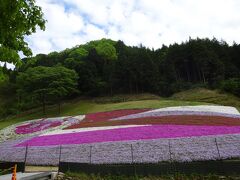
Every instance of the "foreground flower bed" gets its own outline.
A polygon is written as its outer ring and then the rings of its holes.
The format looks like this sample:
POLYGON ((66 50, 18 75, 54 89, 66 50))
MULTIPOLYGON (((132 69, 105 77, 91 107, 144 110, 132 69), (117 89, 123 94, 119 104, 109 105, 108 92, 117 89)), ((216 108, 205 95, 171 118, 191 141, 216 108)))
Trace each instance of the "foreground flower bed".
POLYGON ((170 162, 174 161, 183 162, 224 159, 236 158, 240 158, 240 134, 235 135, 229 135, 207 136, 197 137, 177 138, 157 139, 151 140, 129 141, 108 142, 88 144, 53 146, 29 146, 28 148, 24 147, 15 147, 9 146, 20 142, 16 142, 0 145, 0 157, 1 161, 22 162, 25 160, 26 149, 27 153, 26 163, 32 165, 58 165, 60 156, 60 161, 65 162, 88 163, 98 164, 121 163, 153 163, 170 161, 170 162))
MULTIPOLYGON (((220 106, 188 106, 186 107, 174 107, 151 110, 142 109, 138 110, 120 110, 111 112, 93 113, 80 118, 70 117, 66 120, 62 120, 62 125, 55 127, 51 127, 44 130, 41 129, 43 125, 38 121, 41 130, 34 133, 35 129, 39 129, 38 125, 34 126, 30 122, 23 124, 19 124, 20 128, 26 128, 27 130, 22 132, 30 132, 30 134, 17 134, 25 138, 14 141, 8 141, 0 144, 0 161, 24 161, 26 158, 27 164, 38 165, 58 165, 59 159, 64 162, 74 162, 99 164, 106 163, 153 163, 169 161, 192 161, 211 160, 235 158, 240 158, 240 114, 235 108, 220 106), (68 125, 71 125, 67 129, 63 129, 68 125)), ((56 121, 52 118, 52 122, 56 121)))

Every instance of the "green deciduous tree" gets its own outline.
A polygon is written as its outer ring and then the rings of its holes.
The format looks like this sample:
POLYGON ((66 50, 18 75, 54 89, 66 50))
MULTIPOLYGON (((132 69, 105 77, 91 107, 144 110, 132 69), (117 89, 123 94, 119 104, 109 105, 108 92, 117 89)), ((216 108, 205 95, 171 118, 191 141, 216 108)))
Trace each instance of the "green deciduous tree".
POLYGON ((45 30, 45 22, 46 22, 43 18, 43 14, 41 8, 35 4, 35 0, 0 0, 0 61, 4 61, 6 62, 13 63, 17 65, 21 62, 19 57, 18 52, 22 52, 24 55, 28 56, 32 54, 32 53, 27 43, 24 39, 25 36, 30 35, 35 32, 38 26, 41 30, 45 30))
POLYGON ((103 42, 99 41, 101 42, 96 46, 97 53, 103 57, 104 59, 109 60, 116 60, 117 58, 116 50, 114 46, 113 45, 109 43, 104 41, 103 42))
POLYGON ((63 98, 76 92, 77 92, 77 81, 78 77, 75 71, 66 68, 61 66, 49 67, 38 66, 38 67, 33 68, 29 68, 26 72, 20 73, 17 78, 18 95, 19 94, 23 98, 29 96, 35 98, 41 102, 43 108, 43 112, 45 115, 45 108, 46 102, 53 101, 51 102, 58 103, 59 107, 59 112, 60 110, 60 103, 62 99, 63 98))
POLYGON ((88 55, 88 51, 83 48, 79 47, 81 48, 78 48, 72 51, 69 55, 69 57, 73 58, 77 60, 82 60, 80 59, 84 58, 88 55))

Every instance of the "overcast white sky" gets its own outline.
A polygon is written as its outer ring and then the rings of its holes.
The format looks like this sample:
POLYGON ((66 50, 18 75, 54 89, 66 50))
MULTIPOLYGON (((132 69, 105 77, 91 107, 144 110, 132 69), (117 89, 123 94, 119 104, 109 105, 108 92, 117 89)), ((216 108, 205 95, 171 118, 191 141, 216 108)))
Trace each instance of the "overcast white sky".
POLYGON ((27 38, 30 48, 32 48, 34 54, 41 53, 48 53, 52 51, 57 51, 93 40, 104 38, 110 38, 116 40, 122 40, 128 45, 138 45, 141 43, 148 47, 159 48, 164 44, 168 45, 175 42, 180 42, 188 40, 190 36, 193 38, 215 37, 220 40, 224 39, 230 44, 234 41, 240 43, 240 0, 37 0, 37 4, 42 7, 47 22, 45 31, 39 31, 27 38))

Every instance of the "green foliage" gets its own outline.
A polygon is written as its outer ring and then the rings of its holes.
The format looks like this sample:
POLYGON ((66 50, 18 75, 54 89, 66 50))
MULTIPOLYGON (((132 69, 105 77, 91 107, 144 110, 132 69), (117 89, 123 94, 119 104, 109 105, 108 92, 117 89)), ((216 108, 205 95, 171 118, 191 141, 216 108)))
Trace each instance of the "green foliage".
POLYGON ((104 42, 100 42, 96 47, 97 53, 105 59, 108 60, 116 60, 117 58, 116 50, 114 46, 111 44, 107 42, 103 41, 104 42))
POLYGON ((72 51, 69 55, 70 58, 74 58, 76 60, 80 60, 85 57, 88 56, 88 51, 81 47, 79 48, 78 48, 72 51))
POLYGON ((175 93, 172 97, 171 95, 170 99, 174 100, 193 101, 204 102, 208 103, 224 105, 228 106, 232 106, 237 107, 240 111, 240 99, 237 97, 233 95, 219 92, 218 90, 211 90, 204 88, 194 88, 196 89, 191 89, 186 91, 175 93))
POLYGON ((103 39, 91 42, 75 47, 71 49, 67 49, 59 53, 55 52, 46 55, 40 54, 35 57, 26 59, 22 67, 19 71, 25 71, 28 67, 44 66, 51 67, 60 64, 68 68, 76 71, 79 77, 78 84, 78 89, 85 95, 97 96, 120 93, 141 93, 148 92, 157 94, 163 96, 170 96, 174 93, 195 87, 202 86, 210 88, 218 88, 221 83, 224 79, 236 78, 240 78, 240 65, 238 61, 240 45, 235 44, 229 47, 225 42, 220 42, 215 39, 191 39, 180 44, 174 44, 169 46, 165 46, 156 50, 151 50, 142 46, 138 47, 131 47, 127 46, 121 41, 116 42, 109 39, 103 39))
POLYGON ((3 71, 1 67, 0 68, 0 84, 6 80, 6 77, 3 73, 3 71))
POLYGON ((66 68, 61 66, 51 67, 47 67, 39 66, 34 68, 30 68, 25 72, 23 72, 18 75, 17 80, 18 94, 20 98, 29 100, 30 97, 35 103, 37 99, 38 100, 42 103, 43 107, 43 111, 45 112, 45 106, 46 102, 51 100, 52 99, 57 99, 59 103, 61 99, 61 98, 65 97, 74 93, 77 92, 76 85, 77 87, 77 79, 78 77, 75 71, 66 68))
POLYGON ((233 94, 237 96, 240 96, 240 79, 238 78, 234 78, 227 80, 223 81, 221 85, 221 89, 225 91, 233 94))
POLYGON ((45 29, 45 22, 46 22, 43 18, 43 14, 40 7, 35 5, 35 0, 0 0, 0 60, 18 65, 20 63, 20 59, 18 53, 20 50, 24 55, 28 56, 32 54, 30 49, 27 43, 24 39, 25 36, 30 35, 35 32, 37 27, 43 30, 45 29))
MULTIPOLYGON (((240 45, 236 44, 230 46, 223 41, 219 41, 215 39, 190 39, 188 41, 167 46, 155 50, 147 48, 141 45, 137 47, 126 46, 122 41, 115 41, 108 39, 103 39, 94 41, 59 52, 54 52, 47 54, 39 54, 34 57, 22 59, 23 65, 15 69, 12 73, 8 74, 4 72, 8 77, 11 84, 16 85, 16 81, 22 73, 26 73, 29 69, 41 66, 48 67, 63 66, 76 72, 78 76, 77 85, 77 90, 84 96, 113 96, 117 94, 128 94, 153 93, 164 97, 168 97, 175 93, 197 87, 202 87, 212 89, 222 89, 236 95, 240 94, 238 90, 238 81, 231 79, 240 79, 240 65, 239 61, 240 55, 240 45)), ((19 89, 18 94, 19 110, 24 110, 39 105, 40 101, 39 99, 40 89, 37 96, 22 96, 19 89)), ((69 96, 60 95, 60 92, 64 94, 64 90, 60 88, 60 81, 52 87, 59 86, 59 91, 52 94, 58 94, 58 98, 47 93, 41 87, 41 93, 45 95, 46 103, 58 103, 61 96, 68 100, 69 96)), ((31 82, 33 84, 28 88, 40 86, 42 82, 31 82)), ((229 105, 237 103, 231 99, 224 99, 229 105)), ((0 75, 0 80, 5 76, 0 75)), ((8 57, 12 57, 10 53, 8 57)))

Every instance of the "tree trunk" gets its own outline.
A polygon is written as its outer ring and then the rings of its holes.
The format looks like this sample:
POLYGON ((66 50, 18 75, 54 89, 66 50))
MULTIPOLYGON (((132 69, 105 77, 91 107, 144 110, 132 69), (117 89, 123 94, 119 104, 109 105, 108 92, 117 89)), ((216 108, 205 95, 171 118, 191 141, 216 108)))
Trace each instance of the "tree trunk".
POLYGON ((46 112, 46 108, 45 99, 44 99, 42 104, 43 106, 43 113, 45 116, 46 112))
POLYGON ((113 95, 113 90, 112 83, 110 87, 110 93, 112 97, 113 95))
POLYGON ((187 81, 190 82, 190 75, 188 66, 185 62, 184 67, 185 65, 185 69, 187 76, 187 81))
POLYGON ((58 106, 58 113, 60 116, 61 110, 61 101, 59 101, 58 106))
POLYGON ((197 69, 199 81, 203 81, 201 74, 200 69, 198 66, 197 69))
POLYGON ((45 96, 46 95, 42 94, 42 103, 43 111, 43 115, 46 115, 46 107, 45 96))
POLYGON ((132 94, 132 82, 130 78, 129 80, 128 83, 129 81, 129 86, 130 94, 132 94))
POLYGON ((203 79, 204 85, 206 82, 205 75, 203 71, 201 69, 203 79))
POLYGON ((139 92, 138 85, 137 81, 135 84, 136 90, 136 94, 140 93, 139 92))

